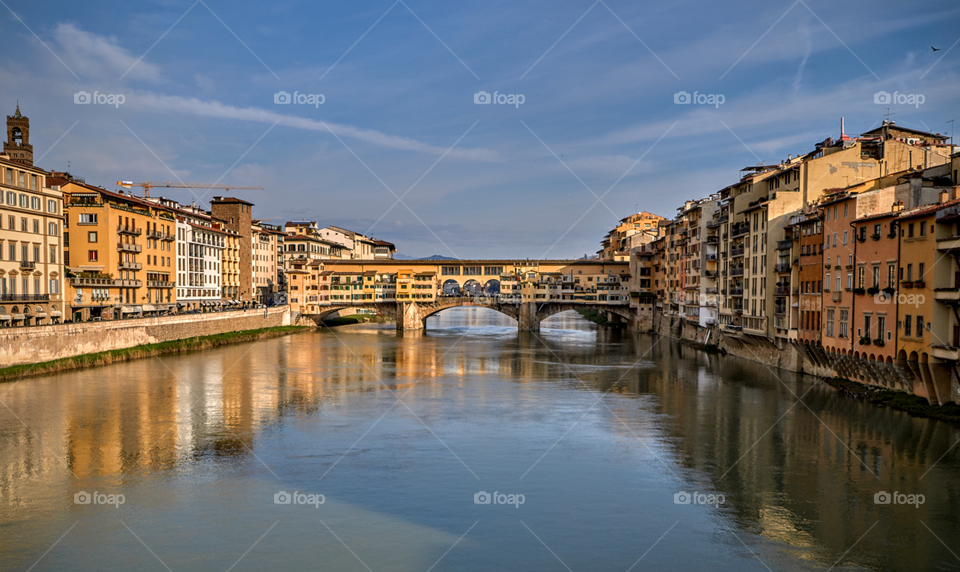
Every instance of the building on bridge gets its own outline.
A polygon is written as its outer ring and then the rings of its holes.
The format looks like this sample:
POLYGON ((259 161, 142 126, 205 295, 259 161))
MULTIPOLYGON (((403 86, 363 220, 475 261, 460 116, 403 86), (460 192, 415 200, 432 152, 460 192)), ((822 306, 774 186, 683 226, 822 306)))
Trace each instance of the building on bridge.
POLYGON ((633 317, 629 309, 629 263, 591 260, 570 261, 490 260, 463 261, 363 260, 316 260, 306 264, 294 263, 290 272, 290 301, 292 311, 320 319, 324 315, 348 308, 369 307, 396 317, 400 329, 414 328, 430 315, 450 306, 477 305, 493 308, 519 320, 523 329, 539 329, 539 321, 558 311, 587 307, 607 311, 618 320, 631 321, 633 317), (524 318, 519 312, 523 306, 529 306, 524 318), (329 299, 322 289, 329 284, 329 299))
POLYGON ((627 261, 630 251, 641 244, 650 242, 661 235, 660 225, 668 220, 658 215, 643 211, 624 218, 620 220, 616 227, 607 233, 601 243, 601 248, 597 253, 600 260, 608 260, 627 261))

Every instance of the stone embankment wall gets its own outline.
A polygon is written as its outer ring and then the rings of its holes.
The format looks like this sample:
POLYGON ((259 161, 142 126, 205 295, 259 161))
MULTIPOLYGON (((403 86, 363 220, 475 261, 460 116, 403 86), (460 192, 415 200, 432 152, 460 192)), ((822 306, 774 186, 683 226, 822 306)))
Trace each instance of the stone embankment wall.
POLYGON ((0 329, 0 367, 34 363, 167 341, 239 331, 291 325, 291 314, 288 306, 264 309, 203 314, 194 314, 98 322, 90 322, 56 325, 0 329))
POLYGON ((766 364, 771 369, 776 368, 826 378, 840 378, 889 389, 898 390, 926 398, 931 404, 960 403, 960 383, 947 367, 941 364, 919 364, 915 362, 885 363, 860 357, 827 353, 819 346, 807 346, 780 339, 776 341, 757 336, 742 335, 736 336, 724 334, 717 326, 701 327, 682 318, 662 316, 658 312, 653 319, 653 333, 681 340, 716 346, 731 355, 766 364))

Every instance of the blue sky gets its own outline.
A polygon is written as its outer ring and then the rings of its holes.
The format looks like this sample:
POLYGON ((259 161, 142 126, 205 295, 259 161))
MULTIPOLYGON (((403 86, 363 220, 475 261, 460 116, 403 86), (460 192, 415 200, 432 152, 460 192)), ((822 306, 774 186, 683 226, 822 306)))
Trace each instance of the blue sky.
MULTIPOLYGON (((276 223, 304 219, 343 226, 395 242, 402 253, 419 256, 566 258, 596 252, 599 241, 616 220, 640 209, 671 216, 684 199, 705 196, 737 180, 740 168, 799 154, 839 131, 839 118, 845 116, 848 135, 878 126, 888 108, 873 102, 877 91, 924 95, 923 105, 890 104, 891 118, 906 126, 948 133, 960 99, 960 7, 955 2, 797 1, 720 3, 683 0, 652 5, 616 0, 451 3, 424 0, 333 2, 188 1, 7 3, 0 10, 5 49, 0 56, 0 103, 9 115, 19 96, 22 112, 31 118, 31 138, 40 167, 71 172, 112 190, 117 180, 166 180, 263 186, 263 191, 230 191, 255 203, 254 215, 276 223), (78 92, 124 95, 122 106, 74 104, 78 92), (324 94, 323 105, 275 104, 274 93, 324 94), (524 95, 521 105, 474 104, 475 92, 524 95), (724 95, 721 106, 673 103, 678 92, 724 95)), ((191 191, 170 189, 162 194, 189 203, 191 191)))

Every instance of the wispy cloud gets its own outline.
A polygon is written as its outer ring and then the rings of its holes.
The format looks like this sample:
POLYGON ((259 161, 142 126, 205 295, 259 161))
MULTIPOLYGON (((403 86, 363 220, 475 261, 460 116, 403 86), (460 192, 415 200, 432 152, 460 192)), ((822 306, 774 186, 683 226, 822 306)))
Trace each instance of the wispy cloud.
MULTIPOLYGON (((59 23, 52 37, 61 58, 85 80, 107 78, 114 80, 137 63, 137 58, 119 44, 116 38, 100 35, 83 30, 71 23, 59 23)), ((129 73, 128 78, 156 82, 162 80, 159 66, 142 61, 129 73)))

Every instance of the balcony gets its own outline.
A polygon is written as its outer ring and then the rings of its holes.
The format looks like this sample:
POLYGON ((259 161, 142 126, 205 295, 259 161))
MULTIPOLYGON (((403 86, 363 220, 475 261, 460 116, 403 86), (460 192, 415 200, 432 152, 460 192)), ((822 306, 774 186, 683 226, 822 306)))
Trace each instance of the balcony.
POLYGON ((142 234, 143 230, 139 228, 135 228, 131 226, 122 225, 117 227, 117 232, 120 234, 125 234, 133 236, 139 236, 142 234))
POLYGON ((939 288, 934 290, 934 298, 938 301, 950 304, 957 304, 960 300, 960 289, 956 288, 939 288))
POLYGON ((142 246, 140 245, 129 243, 121 243, 123 242, 117 244, 118 251, 125 252, 139 253, 142 252, 142 246))
POLYGON ((19 268, 22 270, 35 270, 36 266, 36 262, 34 262, 23 260, 19 262, 19 268))
POLYGON ((789 285, 785 286, 777 286, 775 289, 775 296, 790 296, 790 289, 789 285))
POLYGON ((741 287, 737 287, 729 289, 729 292, 730 296, 738 296, 742 297, 743 295, 743 288, 741 287))
POLYGON ((0 301, 7 302, 18 302, 41 301, 49 301, 51 295, 47 294, 0 294, 0 301))
POLYGON ((708 236, 705 242, 708 244, 719 244, 719 237, 715 236, 708 236))
POLYGON ((743 225, 739 226, 735 226, 731 231, 731 237, 734 238, 748 234, 750 232, 749 225, 743 225))
POLYGON ((775 271, 778 273, 787 273, 791 272, 792 266, 791 262, 778 262, 775 267, 775 271))
POLYGON ((122 270, 142 270, 142 264, 135 262, 126 262, 120 261, 117 267, 122 270))
POLYGON ((937 250, 944 252, 955 252, 960 251, 960 237, 948 237, 946 238, 937 239, 937 250))
POLYGON ((709 287, 705 289, 705 293, 709 295, 715 295, 718 293, 718 289, 714 287, 709 287))
POLYGON ((792 240, 781 240, 783 241, 778 241, 777 246, 777 250, 783 251, 784 250, 789 250, 792 248, 793 242, 792 240))
POLYGON ((147 229, 146 234, 147 238, 160 239, 163 237, 163 233, 164 232, 155 230, 147 229))
POLYGON ((147 280, 147 288, 172 288, 175 286, 175 282, 169 281, 147 280))
POLYGON ((730 257, 734 258, 741 257, 744 255, 745 249, 744 247, 741 247, 737 248, 731 248, 729 252, 730 252, 730 257))
POLYGON ((956 361, 960 358, 960 348, 951 346, 941 345, 933 345, 932 348, 934 357, 945 360, 956 361))
POLYGON ((837 303, 841 301, 842 297, 842 292, 838 291, 834 292, 832 292, 831 295, 832 302, 837 303))
POLYGON ((735 268, 731 268, 729 272, 731 277, 732 276, 742 276, 744 275, 744 271, 743 267, 739 267, 735 268))

